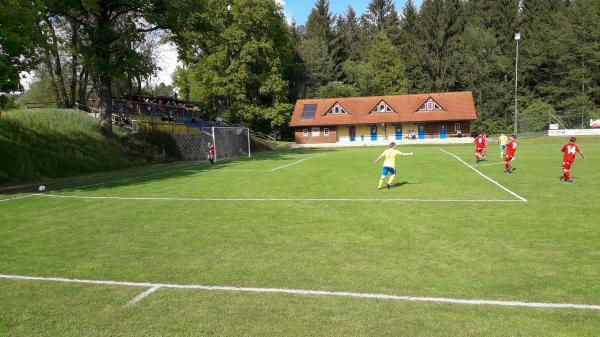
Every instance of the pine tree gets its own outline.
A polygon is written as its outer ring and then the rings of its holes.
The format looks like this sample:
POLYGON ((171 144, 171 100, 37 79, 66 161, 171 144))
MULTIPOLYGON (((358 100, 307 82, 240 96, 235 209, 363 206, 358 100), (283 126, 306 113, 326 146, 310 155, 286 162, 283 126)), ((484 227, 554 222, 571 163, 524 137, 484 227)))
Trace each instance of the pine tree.
POLYGON ((330 12, 329 5, 329 0, 317 0, 316 4, 311 11, 308 17, 306 25, 306 38, 309 39, 317 38, 322 40, 326 42, 331 40, 332 34, 332 27, 333 19, 330 12))
POLYGON ((348 38, 348 25, 342 16, 338 16, 336 22, 335 28, 333 32, 333 37, 330 44, 331 52, 330 52, 332 64, 333 76, 336 81, 344 80, 343 65, 348 59, 351 42, 348 38))
POLYGON ((428 90, 423 85, 425 82, 425 76, 421 62, 421 57, 425 52, 425 47, 422 40, 418 38, 419 22, 419 13, 411 0, 408 0, 403 10, 401 25, 400 46, 400 54, 406 65, 406 75, 408 82, 408 93, 416 93, 428 90))
POLYGON ((464 19, 461 15, 462 9, 462 0, 424 0, 421 9, 419 17, 419 26, 417 39, 423 41, 425 48, 425 53, 421 55, 422 61, 422 65, 425 75, 425 82, 422 89, 443 92, 450 90, 454 86, 456 79, 453 73, 457 63, 456 52, 458 45, 458 39, 464 28, 464 19))
POLYGON ((372 94, 377 95, 385 95, 406 94, 408 85, 406 81, 404 63, 398 56, 398 50, 391 42, 385 32, 378 32, 375 36, 369 55, 368 62, 373 70, 374 85, 372 94))
POLYGON ((394 45, 399 45, 400 41, 400 20, 394 4, 392 0, 371 0, 367 8, 367 11, 364 16, 371 25, 375 31, 380 32, 382 31, 386 33, 394 45))

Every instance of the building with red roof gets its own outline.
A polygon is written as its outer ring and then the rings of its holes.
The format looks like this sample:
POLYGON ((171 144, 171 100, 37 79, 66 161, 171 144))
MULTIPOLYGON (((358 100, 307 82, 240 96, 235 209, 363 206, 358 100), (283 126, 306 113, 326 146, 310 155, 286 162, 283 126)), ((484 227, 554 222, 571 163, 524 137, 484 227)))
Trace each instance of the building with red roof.
POLYGON ((365 143, 399 141, 410 139, 443 139, 470 134, 470 123, 478 118, 471 92, 450 92, 446 93, 412 94, 406 95, 317 99, 305 99, 297 101, 292 117, 290 125, 295 131, 296 144, 351 143, 361 142, 365 143))

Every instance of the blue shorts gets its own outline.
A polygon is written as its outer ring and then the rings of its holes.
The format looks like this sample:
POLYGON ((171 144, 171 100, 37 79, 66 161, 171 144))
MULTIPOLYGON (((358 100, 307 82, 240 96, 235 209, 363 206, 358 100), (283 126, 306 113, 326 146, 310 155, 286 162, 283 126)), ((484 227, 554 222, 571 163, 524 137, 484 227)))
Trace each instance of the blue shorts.
POLYGON ((500 150, 503 151, 505 150, 506 146, 504 145, 500 145, 500 150))
POLYGON ((382 179, 389 173, 391 175, 395 175, 395 171, 394 168, 384 166, 382 169, 382 179))

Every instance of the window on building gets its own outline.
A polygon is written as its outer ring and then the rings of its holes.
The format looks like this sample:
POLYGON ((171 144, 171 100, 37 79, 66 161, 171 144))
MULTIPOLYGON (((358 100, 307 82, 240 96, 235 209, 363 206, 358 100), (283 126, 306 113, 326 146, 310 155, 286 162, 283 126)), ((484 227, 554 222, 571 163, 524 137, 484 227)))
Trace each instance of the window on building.
POLYGON ((456 132, 460 132, 461 130, 461 124, 459 123, 455 123, 454 127, 456 132))
POLYGON ((420 106, 419 110, 424 111, 443 110, 441 106, 431 98, 430 98, 420 106))
POLYGON ((305 128, 303 130, 303 135, 304 137, 308 137, 308 130, 309 129, 305 128))
POLYGON ((336 103, 328 112, 327 114, 336 114, 334 115, 343 114, 348 114, 348 112, 338 103, 336 103))
POLYGON ((376 113, 395 112, 385 101, 381 101, 372 111, 372 112, 376 113))
POLYGON ((324 136, 329 136, 329 128, 324 128, 323 130, 324 136))
POLYGON ((317 137, 320 135, 320 128, 318 127, 313 127, 312 130, 312 136, 317 137))

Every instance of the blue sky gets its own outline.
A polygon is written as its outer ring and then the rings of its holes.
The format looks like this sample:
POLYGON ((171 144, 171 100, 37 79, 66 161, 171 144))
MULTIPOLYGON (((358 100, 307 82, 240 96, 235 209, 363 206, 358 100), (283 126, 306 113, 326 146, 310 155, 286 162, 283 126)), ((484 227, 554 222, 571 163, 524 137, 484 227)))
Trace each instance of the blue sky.
MULTIPOLYGON (((299 25, 304 24, 311 10, 314 6, 315 0, 278 0, 279 3, 283 3, 286 15, 289 19, 293 18, 299 25)), ((335 14, 340 14, 346 11, 348 5, 351 5, 359 15, 363 13, 369 2, 369 0, 330 0, 330 11, 335 14)), ((406 0, 394 0, 397 9, 400 13, 404 7, 406 0)), ((421 4, 421 0, 412 0, 417 6, 421 4)))

